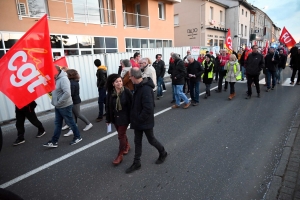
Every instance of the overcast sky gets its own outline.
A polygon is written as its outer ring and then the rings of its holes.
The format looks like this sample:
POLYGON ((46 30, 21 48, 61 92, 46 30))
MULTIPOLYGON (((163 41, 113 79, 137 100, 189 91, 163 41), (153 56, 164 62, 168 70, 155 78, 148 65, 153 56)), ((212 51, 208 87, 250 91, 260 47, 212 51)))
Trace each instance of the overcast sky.
POLYGON ((298 44, 299 41, 300 43, 300 0, 246 0, 251 4, 252 4, 265 12, 272 20, 274 24, 282 29, 285 25, 286 28, 294 38, 298 44))

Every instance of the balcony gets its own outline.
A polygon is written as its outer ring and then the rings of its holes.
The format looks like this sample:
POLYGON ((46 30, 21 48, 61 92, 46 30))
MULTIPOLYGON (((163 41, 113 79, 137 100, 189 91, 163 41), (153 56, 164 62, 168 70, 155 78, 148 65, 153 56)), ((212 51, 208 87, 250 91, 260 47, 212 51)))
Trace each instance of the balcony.
POLYGON ((21 19, 24 17, 35 18, 39 18, 45 14, 48 14, 50 20, 66 21, 66 23, 72 22, 76 22, 88 24, 112 25, 115 26, 116 24, 116 11, 108 7, 103 7, 103 5, 97 5, 99 4, 94 5, 91 3, 84 3, 87 1, 83 1, 83 3, 73 3, 65 1, 59 0, 37 1, 33 0, 29 1, 25 1, 27 3, 22 3, 24 1, 16 0, 17 7, 19 19, 21 19))
POLYGON ((125 27, 143 28, 148 29, 150 28, 149 23, 149 16, 145 15, 138 14, 126 12, 123 12, 124 26, 125 27))

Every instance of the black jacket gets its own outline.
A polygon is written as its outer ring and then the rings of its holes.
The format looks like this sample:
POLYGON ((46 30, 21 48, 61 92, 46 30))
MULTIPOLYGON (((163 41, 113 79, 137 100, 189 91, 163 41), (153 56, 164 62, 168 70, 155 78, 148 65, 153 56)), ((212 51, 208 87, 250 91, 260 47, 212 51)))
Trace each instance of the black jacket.
POLYGON ((98 69, 96 73, 97 79, 97 87, 100 88, 104 88, 106 83, 107 77, 107 71, 102 69, 98 69))
POLYGON ((246 65, 245 64, 246 69, 246 73, 250 75, 259 75, 261 71, 264 67, 264 58, 262 54, 258 53, 250 53, 245 63, 246 65))
POLYGON ((135 86, 132 105, 131 109, 130 118, 131 125, 130 128, 132 129, 139 130, 143 130, 152 129, 154 126, 154 96, 153 89, 155 86, 151 78, 147 77, 145 78, 144 78, 142 82, 136 85, 135 86))
POLYGON ((293 56, 291 63, 292 61, 292 67, 296 69, 300 70, 300 53, 296 54, 293 56))
POLYGON ((193 82, 200 82, 201 80, 201 75, 203 74, 204 70, 202 66, 198 61, 194 60, 194 62, 193 63, 189 63, 187 67, 187 74, 197 75, 195 76, 197 77, 190 77, 190 81, 193 82))
POLYGON ((132 94, 129 89, 128 89, 124 87, 124 91, 121 94, 120 98, 122 109, 123 110, 117 111, 116 108, 116 101, 117 97, 110 92, 108 94, 106 98, 106 123, 112 123, 118 126, 127 125, 127 127, 130 122, 130 115, 132 103, 132 94))
POLYGON ((245 56, 246 50, 244 51, 243 52, 240 59, 239 64, 240 62, 240 66, 245 67, 244 63, 245 65, 245 56))
POLYGON ((214 72, 219 72, 220 68, 220 61, 218 56, 216 56, 214 64, 214 72))
POLYGON ((153 66, 156 72, 156 77, 159 78, 157 77, 161 77, 163 78, 165 74, 165 64, 163 60, 158 61, 160 62, 154 61, 156 62, 153 62, 152 66, 153 66))
POLYGON ((279 54, 279 60, 278 67, 284 69, 285 69, 287 60, 287 56, 283 54, 279 54))
POLYGON ((121 75, 122 70, 122 66, 119 66, 118 71, 118 75, 121 75))
POLYGON ((277 71, 277 66, 279 62, 279 58, 278 54, 275 53, 275 56, 273 52, 273 54, 270 53, 266 55, 265 60, 265 68, 271 71, 277 71), (272 61, 272 59, 274 56, 274 61, 272 61))
POLYGON ((80 93, 79 82, 78 80, 70 79, 71 95, 73 103, 73 104, 77 104, 81 103, 81 99, 79 95, 80 93))
POLYGON ((15 111, 18 112, 30 112, 34 111, 34 110, 37 105, 35 101, 32 101, 32 102, 20 109, 16 106, 15 107, 15 111))
POLYGON ((171 72, 172 84, 173 85, 184 85, 185 81, 186 73, 187 75, 186 71, 186 67, 184 66, 184 62, 180 59, 177 60, 175 60, 174 65, 172 68, 173 69, 169 72, 171 72))

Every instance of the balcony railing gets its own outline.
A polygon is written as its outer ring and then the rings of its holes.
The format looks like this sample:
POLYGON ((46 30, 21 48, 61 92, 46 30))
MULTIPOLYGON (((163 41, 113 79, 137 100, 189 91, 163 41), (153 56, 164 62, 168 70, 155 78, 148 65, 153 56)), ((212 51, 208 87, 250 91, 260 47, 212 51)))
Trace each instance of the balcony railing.
POLYGON ((45 4, 44 1, 39 2, 37 1, 36 5, 30 4, 26 5, 25 3, 21 3, 20 0, 16 0, 17 5, 17 9, 19 18, 26 17, 35 18, 39 18, 45 14, 48 14, 50 20, 57 20, 69 22, 78 22, 87 24, 88 23, 94 24, 109 25, 116 25, 116 11, 111 9, 101 8, 95 6, 84 4, 77 4, 59 0, 52 0, 45 4))
POLYGON ((123 12, 124 27, 130 27, 141 28, 145 28, 149 29, 150 27, 150 17, 146 15, 141 15, 137 13, 138 14, 133 13, 123 12))

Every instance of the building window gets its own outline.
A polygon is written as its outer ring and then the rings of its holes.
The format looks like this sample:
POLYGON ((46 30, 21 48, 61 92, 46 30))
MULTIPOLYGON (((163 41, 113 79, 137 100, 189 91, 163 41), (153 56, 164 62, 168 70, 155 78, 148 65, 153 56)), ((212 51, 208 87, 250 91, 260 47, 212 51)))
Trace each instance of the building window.
POLYGON ((31 17, 40 17, 44 15, 45 14, 47 14, 47 10, 48 10, 47 4, 45 0, 27 0, 28 5, 29 15, 31 17))
POLYGON ((213 7, 210 7, 210 20, 214 19, 213 18, 213 7))
POLYGON ((162 46, 162 40, 156 40, 156 48, 161 48, 162 46))
POLYGON ((213 46, 213 39, 208 39, 207 42, 207 46, 213 46))
POLYGON ((218 39, 214 39, 214 46, 218 46, 218 39))
POLYGON ((18 10, 18 15, 22 15, 22 16, 26 15, 26 8, 25 3, 18 3, 18 8, 17 6, 18 10))
POLYGON ((165 18, 165 5, 163 3, 159 2, 158 5, 158 13, 159 17, 158 15, 159 19, 160 19, 164 20, 165 18))
POLYGON ((177 14, 175 15, 174 16, 174 26, 179 26, 179 15, 177 14))
POLYGON ((254 15, 251 14, 251 22, 254 22, 254 15))
POLYGON ((149 40, 150 46, 150 48, 156 48, 156 44, 155 40, 149 40))
POLYGON ((220 24, 223 25, 223 13, 224 12, 220 11, 220 24))
POLYGON ((246 18, 247 16, 247 10, 246 12, 246 18))
POLYGON ((172 40, 150 39, 143 39, 131 38, 127 38, 125 39, 126 47, 126 52, 133 52, 133 50, 140 49, 157 48, 168 47, 172 47, 172 40), (132 42, 132 46, 131 44, 132 42))
POLYGON ((241 34, 243 37, 243 24, 241 24, 241 34))
POLYGON ((247 26, 245 26, 245 38, 247 35, 247 26))
POLYGON ((219 40, 219 45, 220 49, 223 49, 224 47, 224 40, 219 40))
POLYGON ((244 15, 244 9, 242 9, 242 15, 244 15))

